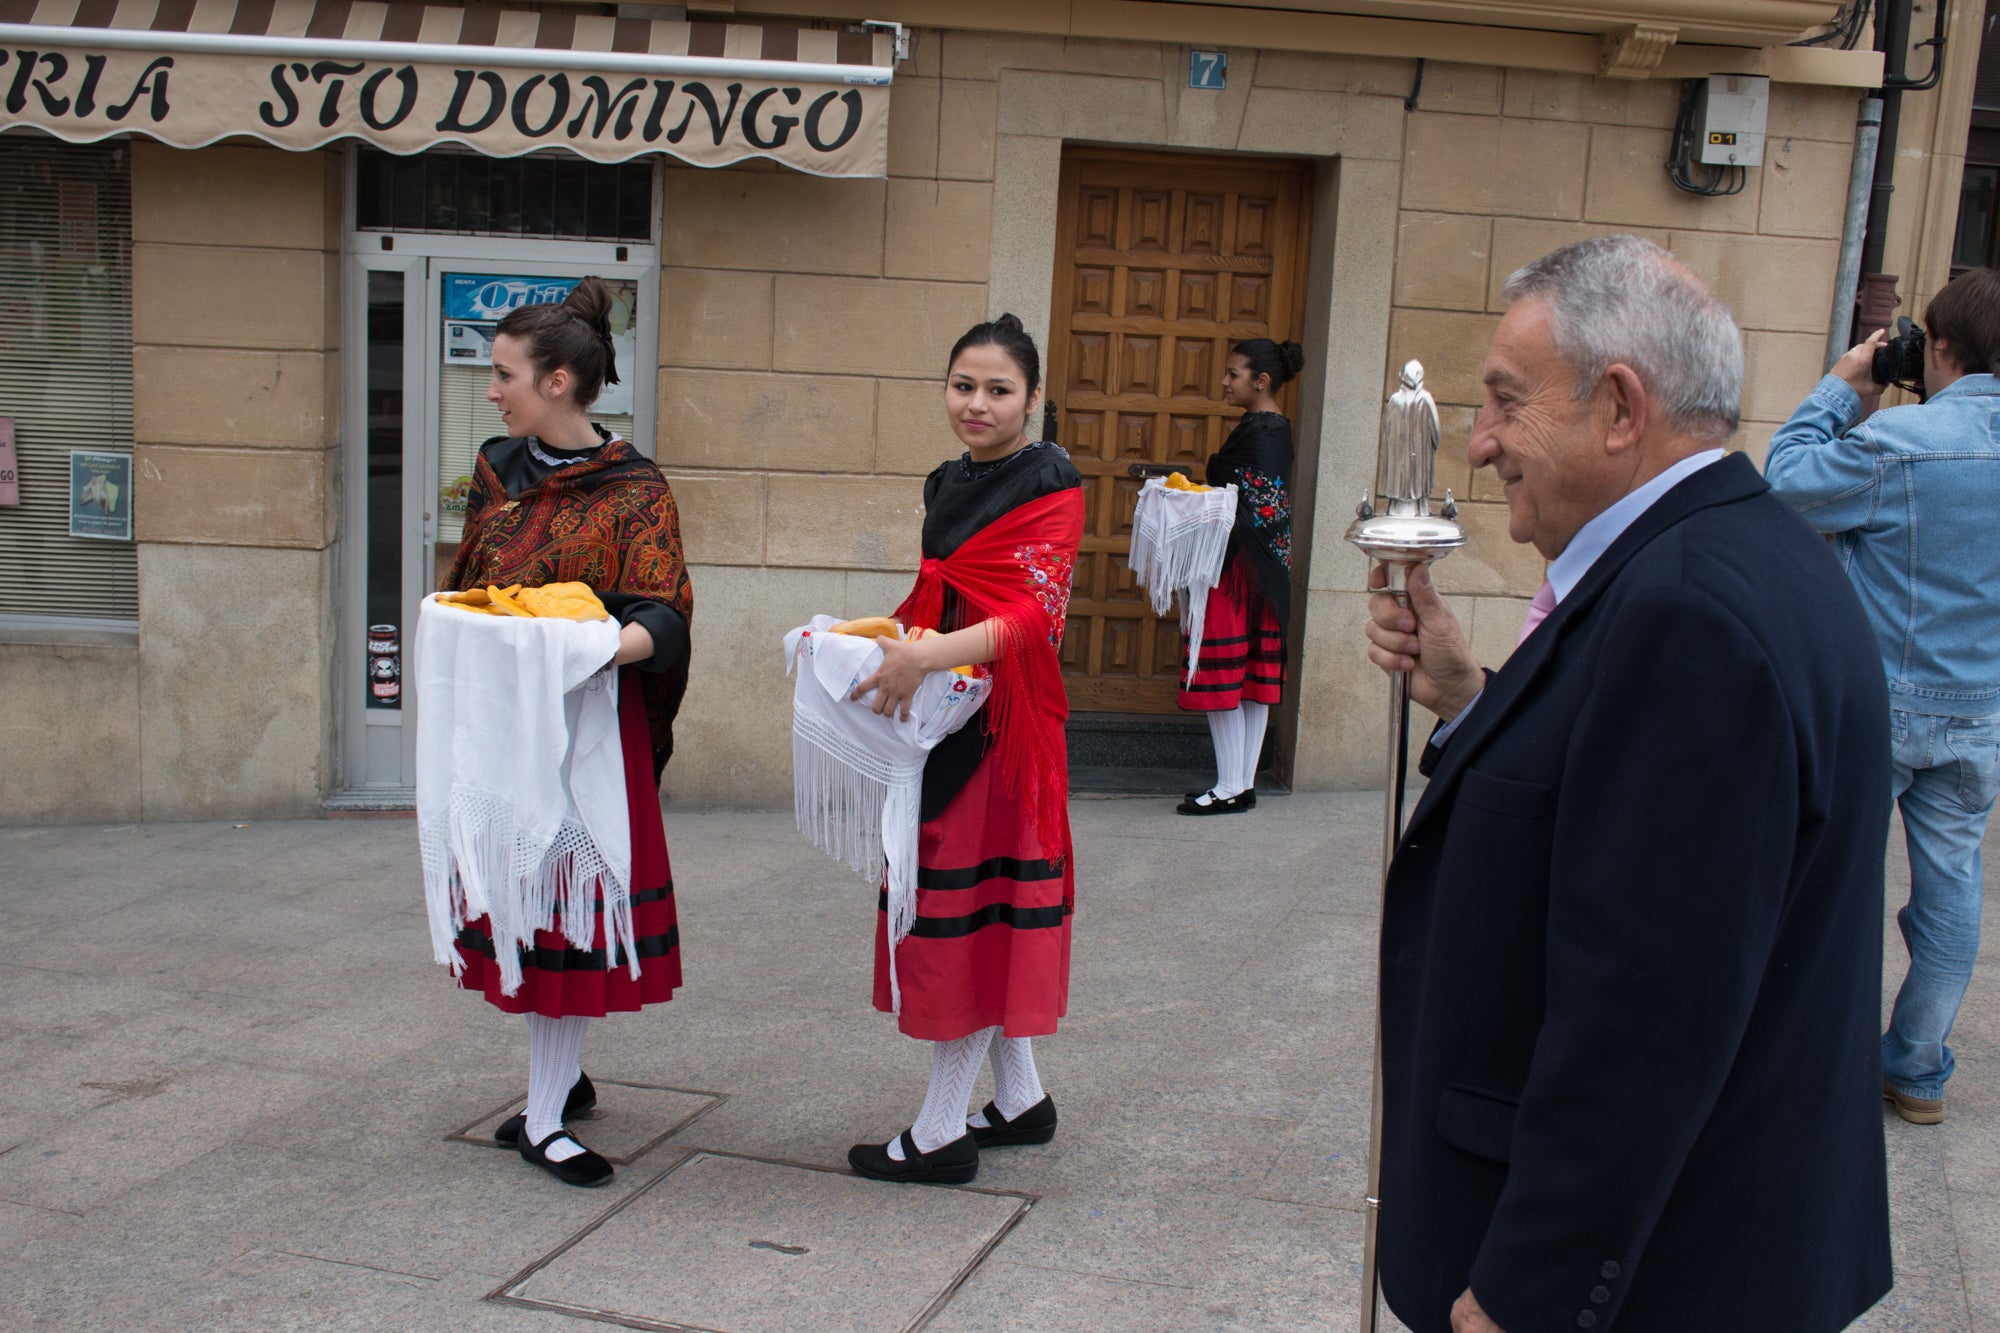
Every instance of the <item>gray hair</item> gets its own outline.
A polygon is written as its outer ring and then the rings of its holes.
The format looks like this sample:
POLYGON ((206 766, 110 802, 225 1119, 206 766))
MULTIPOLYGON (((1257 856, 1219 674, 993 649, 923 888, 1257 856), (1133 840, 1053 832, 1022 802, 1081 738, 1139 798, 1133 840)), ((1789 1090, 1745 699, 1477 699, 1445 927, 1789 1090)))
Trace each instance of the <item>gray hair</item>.
POLYGON ((1577 371, 1576 400, 1588 398, 1612 363, 1631 366, 1668 423, 1691 436, 1720 443, 1734 432, 1740 422, 1744 358, 1741 332, 1731 312, 1690 271, 1654 243, 1629 235, 1608 235, 1564 246, 1512 273, 1502 289, 1510 304, 1533 297, 1550 303, 1555 350, 1577 371))

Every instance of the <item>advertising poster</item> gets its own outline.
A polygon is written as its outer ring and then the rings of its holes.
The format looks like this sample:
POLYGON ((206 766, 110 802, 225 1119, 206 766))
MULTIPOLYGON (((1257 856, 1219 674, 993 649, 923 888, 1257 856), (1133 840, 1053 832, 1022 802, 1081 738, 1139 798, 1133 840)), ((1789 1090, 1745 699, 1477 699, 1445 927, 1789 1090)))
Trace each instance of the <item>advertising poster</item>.
MULTIPOLYGON (((565 277, 448 273, 443 275, 443 359, 446 365, 485 366, 491 364, 493 339, 498 322, 517 307, 531 304, 558 303, 565 299, 580 279, 565 277)), ((634 410, 631 368, 636 358, 635 310, 638 284, 633 279, 607 279, 613 300, 609 321, 613 347, 622 384, 606 386, 592 408, 593 415, 627 416, 634 410)))
POLYGON ((131 486, 132 478, 132 458, 127 454, 72 450, 70 454, 70 487, 69 534, 74 537, 130 541, 132 534, 131 486))
POLYGON ((19 475, 15 444, 15 430, 13 418, 0 417, 0 507, 18 506, 20 502, 19 493, 19 475))

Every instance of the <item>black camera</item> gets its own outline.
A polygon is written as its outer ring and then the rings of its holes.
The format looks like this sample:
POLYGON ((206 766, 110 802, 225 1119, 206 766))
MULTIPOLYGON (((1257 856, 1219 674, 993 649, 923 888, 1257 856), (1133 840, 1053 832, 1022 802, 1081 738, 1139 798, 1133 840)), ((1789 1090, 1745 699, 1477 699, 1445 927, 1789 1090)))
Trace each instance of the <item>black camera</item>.
POLYGON ((1900 316, 1896 323, 1896 334, 1877 347, 1873 355, 1871 377, 1877 385, 1907 384, 1922 385, 1925 366, 1925 331, 1906 316, 1900 316))

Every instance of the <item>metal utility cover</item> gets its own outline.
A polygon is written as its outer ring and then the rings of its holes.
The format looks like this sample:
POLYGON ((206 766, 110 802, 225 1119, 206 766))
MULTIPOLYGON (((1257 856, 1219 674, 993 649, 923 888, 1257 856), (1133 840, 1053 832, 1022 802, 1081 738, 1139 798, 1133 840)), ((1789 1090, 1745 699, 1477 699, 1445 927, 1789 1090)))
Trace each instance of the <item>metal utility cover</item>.
POLYGON ((493 1294, 495 1299, 643 1328, 731 1333, 909 1333, 928 1321, 1033 1201, 1017 1194, 875 1182, 834 1170, 698 1151, 642 1189, 588 1230, 493 1294))

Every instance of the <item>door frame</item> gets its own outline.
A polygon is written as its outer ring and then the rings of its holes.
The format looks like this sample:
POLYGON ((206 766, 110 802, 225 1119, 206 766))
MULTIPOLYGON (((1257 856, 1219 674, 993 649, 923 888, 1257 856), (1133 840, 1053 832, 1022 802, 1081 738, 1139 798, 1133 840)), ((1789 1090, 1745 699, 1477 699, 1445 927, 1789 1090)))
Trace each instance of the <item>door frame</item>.
POLYGON ((335 585, 338 654, 334 713, 336 793, 406 805, 413 801, 417 704, 408 668, 414 630, 413 608, 428 590, 436 539, 437 451, 435 445, 442 365, 442 297, 438 275, 444 272, 511 272, 565 276, 594 273, 638 282, 636 365, 628 370, 633 389, 633 446, 650 458, 656 451, 660 273, 657 244, 531 240, 424 232, 356 231, 349 210, 342 249, 341 469, 343 488, 335 585), (362 693, 366 689, 367 379, 367 274, 384 269, 405 273, 402 533, 403 661, 406 669, 400 709, 368 709, 362 693), (367 772, 371 729, 400 728, 401 772, 394 781, 367 772))
MULTIPOLYGON (((1076 193, 1086 162, 1157 169, 1163 188, 1179 191, 1200 187, 1204 171, 1274 170, 1298 174, 1299 184, 1289 255, 1274 257, 1272 297, 1287 302, 1290 331, 1273 319, 1273 336, 1307 342, 1314 207, 1319 164, 1312 158, 1178 149, 1171 147, 1110 146, 1070 142, 1061 147, 1053 240, 1054 254, 1047 322, 1047 393, 1055 398, 1067 382, 1075 298, 1076 193), (1276 279, 1287 266, 1291 283, 1281 292, 1276 279)), ((1181 716, 1178 707, 1151 705, 1118 698, 1121 691, 1107 686, 1102 692, 1086 689, 1093 701, 1077 710, 1135 717, 1181 716)), ((1297 378, 1282 388, 1278 401, 1287 418, 1299 427, 1300 384, 1297 378)), ((1177 612, 1156 616, 1153 635, 1170 634, 1178 642, 1177 612)), ((1300 487, 1305 484, 1305 469, 1295 468, 1292 499, 1295 514, 1301 507, 1300 487)), ((1058 427, 1061 431, 1068 409, 1059 403, 1058 427)), ((1287 669, 1294 680, 1297 676, 1296 653, 1287 669)))

